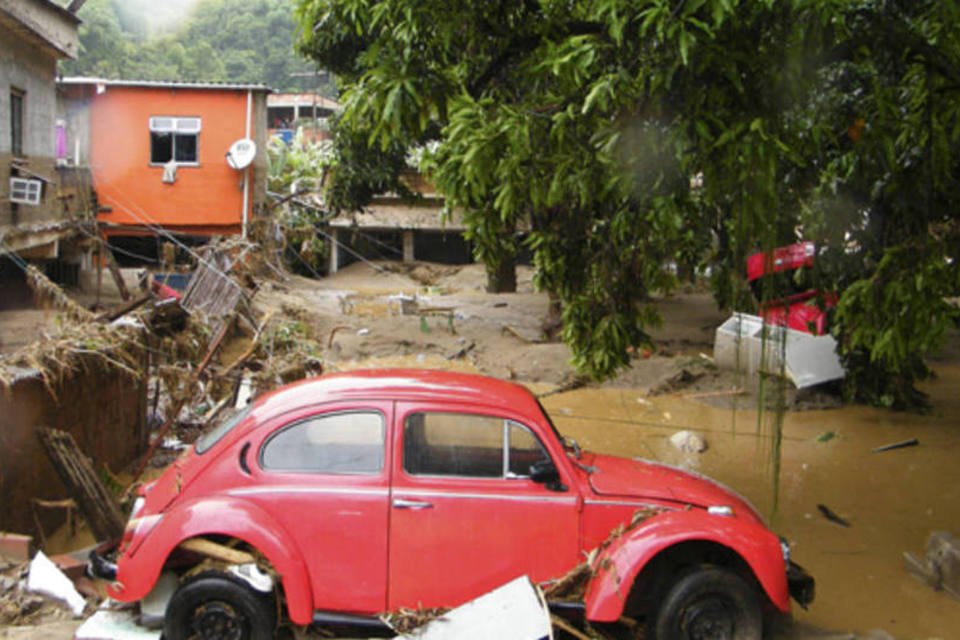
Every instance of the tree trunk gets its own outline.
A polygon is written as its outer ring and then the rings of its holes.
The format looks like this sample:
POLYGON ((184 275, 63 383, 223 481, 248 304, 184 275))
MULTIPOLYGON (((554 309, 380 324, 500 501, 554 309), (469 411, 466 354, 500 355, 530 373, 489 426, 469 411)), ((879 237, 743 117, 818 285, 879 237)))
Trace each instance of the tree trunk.
POLYGON ((511 293, 516 292, 517 285, 516 274, 516 260, 514 256, 501 258, 495 265, 486 265, 487 279, 486 291, 489 293, 511 293))

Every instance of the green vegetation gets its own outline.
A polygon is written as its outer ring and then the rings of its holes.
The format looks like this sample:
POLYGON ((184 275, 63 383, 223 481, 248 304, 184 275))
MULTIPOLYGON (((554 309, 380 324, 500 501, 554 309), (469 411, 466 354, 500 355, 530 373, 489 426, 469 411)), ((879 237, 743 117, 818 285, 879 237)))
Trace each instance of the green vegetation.
POLYGON ((290 200, 275 209, 274 218, 282 230, 285 244, 283 254, 285 265, 297 273, 308 276, 324 273, 327 254, 327 248, 323 237, 316 232, 325 214, 319 208, 303 206, 297 202, 297 194, 304 195, 320 191, 326 174, 330 169, 334 158, 330 143, 325 141, 314 142, 300 129, 289 146, 280 137, 272 137, 268 142, 267 148, 268 162, 268 190, 290 200))
POLYGON ((298 57, 293 50, 294 24, 289 0, 167 0, 161 3, 150 0, 89 0, 78 13, 84 21, 80 28, 81 52, 78 60, 63 63, 63 74, 103 77, 114 79, 177 81, 214 81, 238 83, 262 83, 281 91, 318 90, 332 98, 336 93, 328 74, 317 72, 317 66, 298 57))
POLYGON ((651 291, 669 292, 675 278, 663 266, 674 261, 682 272, 710 266, 716 299, 724 308, 745 305, 744 258, 751 252, 808 237, 824 249, 816 275, 821 289, 841 291, 834 328, 848 369, 847 392, 852 399, 904 408, 923 403, 913 384, 929 373, 923 361, 959 313, 943 299, 960 293, 960 215, 954 204, 960 200, 960 5, 929 0, 878 2, 874 0, 579 0, 573 1, 297 0, 301 52, 337 74, 345 109, 340 126, 365 143, 348 158, 354 178, 404 148, 425 147, 422 164, 451 206, 465 209, 480 256, 495 267, 515 254, 512 232, 521 221, 533 227, 527 241, 534 253, 539 283, 561 303, 564 336, 580 371, 602 379, 628 363, 627 347, 645 344, 656 314, 644 304, 651 291))

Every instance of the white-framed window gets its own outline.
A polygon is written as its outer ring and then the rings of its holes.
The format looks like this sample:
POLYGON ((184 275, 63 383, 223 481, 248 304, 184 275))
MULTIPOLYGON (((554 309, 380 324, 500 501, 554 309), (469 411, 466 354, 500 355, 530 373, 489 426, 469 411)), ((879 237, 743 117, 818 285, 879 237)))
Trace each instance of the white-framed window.
POLYGON ((154 116, 149 119, 149 124, 151 144, 150 164, 164 164, 174 159, 177 164, 199 164, 199 136, 201 129, 201 119, 197 117, 154 116))
POLYGON ((14 177, 10 177, 10 201, 16 203, 32 205, 40 205, 42 196, 42 181, 33 179, 29 179, 14 177))

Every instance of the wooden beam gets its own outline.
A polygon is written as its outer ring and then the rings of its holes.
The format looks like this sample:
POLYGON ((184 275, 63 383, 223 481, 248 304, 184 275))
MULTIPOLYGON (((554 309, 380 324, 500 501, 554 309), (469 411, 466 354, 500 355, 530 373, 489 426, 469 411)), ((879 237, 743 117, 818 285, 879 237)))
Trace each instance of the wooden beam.
POLYGON ((238 564, 238 565, 255 563, 256 559, 252 554, 234 549, 225 545, 220 544, 204 538, 193 538, 182 542, 178 546, 182 549, 232 564, 238 564))

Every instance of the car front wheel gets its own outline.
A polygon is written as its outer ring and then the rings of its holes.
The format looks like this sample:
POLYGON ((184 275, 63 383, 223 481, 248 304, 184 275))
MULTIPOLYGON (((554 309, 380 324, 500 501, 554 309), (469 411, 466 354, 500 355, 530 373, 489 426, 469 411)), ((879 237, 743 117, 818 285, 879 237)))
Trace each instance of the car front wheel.
POLYGON ((660 640, 759 640, 762 635, 762 614, 756 590, 737 574, 722 568, 711 566, 697 569, 681 577, 668 588, 649 623, 647 636, 660 640))
POLYGON ((204 572, 183 583, 172 596, 166 610, 163 634, 164 640, 267 640, 273 637, 276 620, 276 612, 272 597, 256 592, 240 580, 220 572, 204 572))

